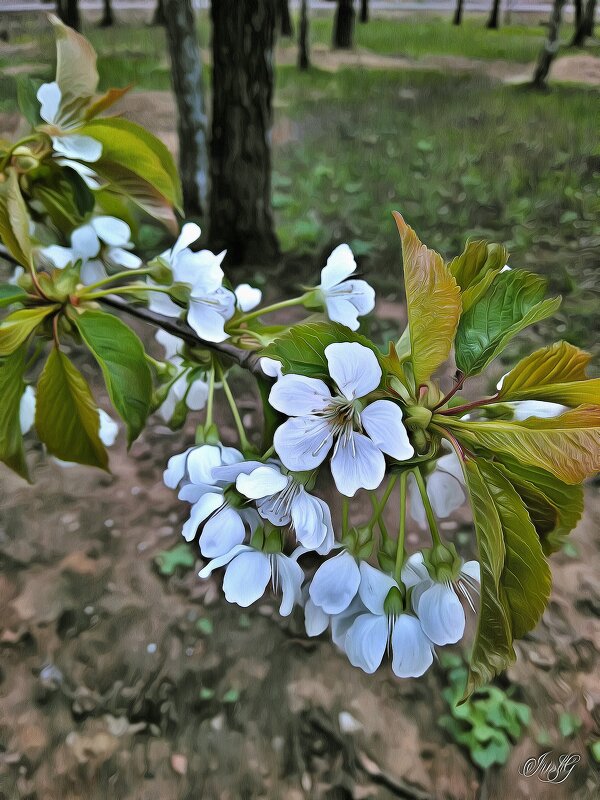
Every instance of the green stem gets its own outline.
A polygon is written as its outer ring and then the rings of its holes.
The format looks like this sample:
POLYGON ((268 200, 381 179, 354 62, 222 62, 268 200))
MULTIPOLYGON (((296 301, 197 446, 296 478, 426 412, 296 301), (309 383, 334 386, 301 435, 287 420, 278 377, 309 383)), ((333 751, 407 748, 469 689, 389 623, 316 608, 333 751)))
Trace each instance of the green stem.
POLYGON ((102 279, 92 284, 90 284, 85 287, 85 291, 95 290, 104 286, 116 280, 120 280, 126 278, 136 277, 143 274, 148 274, 152 272, 152 268, 143 268, 145 269, 128 270, 122 271, 102 279))
POLYGON ((407 485, 408 471, 403 471, 400 476, 400 510, 399 525, 395 564, 395 578, 400 585, 401 579, 401 572, 404 561, 405 553, 406 510, 407 492, 406 493, 407 485))
POLYGON ((437 526, 433 510, 427 493, 426 486, 421 470, 418 467, 413 470, 425 510, 428 523, 433 542, 437 546, 442 544, 441 538, 437 526))
POLYGON ((376 524, 378 524, 384 540, 385 541, 389 540, 389 535, 382 517, 385 507, 397 480, 397 475, 392 475, 389 481, 385 491, 382 497, 381 503, 378 503, 375 494, 371 492, 371 499, 375 513, 370 525, 371 529, 376 524))
POLYGON ((302 305, 302 304, 307 296, 307 293, 299 297, 293 298, 260 308, 245 315, 244 315, 237 320, 238 323, 244 323, 266 314, 272 313, 281 309, 298 305, 302 305))
POLYGON ((115 287, 91 293, 92 294, 82 293, 79 297, 85 301, 93 300, 112 295, 119 295, 144 292, 159 292, 169 294, 171 289, 164 287, 149 286, 145 284, 141 284, 137 286, 130 285, 119 287, 115 287))
POLYGON ((343 495, 342 500, 342 537, 346 534, 348 530, 349 518, 349 498, 343 495))
POLYGON ((250 444, 247 438, 241 418, 232 393, 220 364, 218 367, 220 379, 231 410, 238 434, 242 451, 250 450, 250 444))
POLYGON ((263 454, 262 459, 266 461, 269 458, 273 455, 275 451, 274 446, 272 446, 263 454))
POLYGON ((36 141, 40 139, 39 134, 34 134, 26 137, 15 143, 9 150, 5 155, 0 164, 0 171, 3 171, 8 163, 14 152, 19 147, 26 143, 30 141, 36 141))
POLYGON ((212 425, 213 419, 214 390, 215 388, 215 369, 213 364, 210 370, 209 375, 208 396, 206 410, 206 420, 205 424, 206 428, 212 425))

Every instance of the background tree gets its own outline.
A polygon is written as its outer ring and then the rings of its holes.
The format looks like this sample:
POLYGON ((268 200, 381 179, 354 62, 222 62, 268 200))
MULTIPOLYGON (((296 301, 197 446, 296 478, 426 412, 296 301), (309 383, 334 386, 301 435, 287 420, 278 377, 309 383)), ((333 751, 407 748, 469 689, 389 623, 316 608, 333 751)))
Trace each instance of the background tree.
POLYGON ((558 37, 560 26, 562 19, 562 11, 566 0, 554 0, 554 2, 549 21, 547 39, 539 56, 532 83, 534 87, 539 89, 546 88, 547 84, 547 79, 552 63, 558 51, 558 37))
POLYGON ((56 5, 57 16, 67 25, 75 30, 79 31, 81 27, 81 22, 78 5, 78 0, 57 0, 56 5))
POLYGON ((103 15, 99 24, 101 28, 102 27, 108 27, 114 25, 114 17, 112 9, 111 0, 103 0, 103 15))
POLYGON ((497 30, 500 26, 500 14, 501 0, 493 0, 492 8, 486 26, 488 29, 492 29, 497 30))
POLYGON ((281 35, 285 37, 293 37, 293 27, 292 20, 289 8, 289 0, 279 0, 278 4, 279 18, 279 27, 281 35))
POLYGON ((161 26, 165 24, 164 0, 156 0, 156 4, 154 10, 152 19, 150 24, 156 26, 161 26))
POLYGON ((271 202, 271 161, 270 132, 272 121, 273 70, 273 46, 278 0, 213 0, 211 7, 213 30, 213 102, 210 150, 210 239, 212 249, 227 247, 229 259, 235 263, 273 261, 280 253, 274 230, 271 202))
POLYGON ((579 23, 576 23, 575 32, 570 46, 581 47, 585 45, 586 38, 593 36, 595 14, 596 0, 587 0, 584 11, 582 7, 582 0, 579 0, 580 10, 580 16, 579 23))
POLYGON ((307 70, 310 66, 309 43, 309 23, 308 0, 301 0, 300 11, 299 36, 298 63, 299 70, 307 70))
POLYGON ((361 23, 367 23, 369 20, 369 0, 361 0, 360 12, 360 16, 359 18, 361 23))
POLYGON ((334 19, 333 36, 332 44, 335 49, 348 49, 352 47, 355 15, 353 0, 338 0, 337 6, 334 19))
POLYGON ((185 216, 200 216, 206 209, 208 161, 206 139, 207 127, 202 76, 202 64, 196 29, 196 20, 191 0, 163 0, 166 32, 171 64, 172 83, 177 105, 178 115, 179 160, 185 216))
POLYGON ((457 25, 461 25, 462 21, 463 12, 464 0, 457 0, 455 11, 453 19, 453 24, 459 26, 457 25))
POLYGON ((574 20, 575 32, 579 28, 582 19, 583 13, 583 0, 574 0, 574 20))

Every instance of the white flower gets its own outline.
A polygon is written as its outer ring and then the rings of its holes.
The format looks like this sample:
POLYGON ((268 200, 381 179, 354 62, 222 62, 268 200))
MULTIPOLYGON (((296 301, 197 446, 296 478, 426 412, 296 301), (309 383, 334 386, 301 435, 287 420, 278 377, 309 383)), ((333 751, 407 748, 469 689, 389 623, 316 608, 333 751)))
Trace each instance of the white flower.
POLYGON ((237 286, 234 291, 238 307, 244 312, 247 312, 255 308, 260 304, 262 297, 262 293, 260 289, 253 287, 246 283, 237 286))
POLYGON ((357 593, 346 609, 336 614, 328 614, 310 598, 310 583, 303 589, 304 616, 306 632, 309 637, 317 636, 324 632, 328 626, 331 626, 332 640, 339 649, 344 650, 347 631, 358 615, 365 612, 365 608, 357 593))
POLYGON ((282 376, 282 365, 279 360, 266 357, 261 357, 259 363, 261 368, 266 376, 277 379, 282 376))
POLYGON ((36 404, 36 395, 35 390, 31 385, 27 385, 21 397, 19 409, 19 419, 21 431, 23 435, 27 434, 31 429, 34 423, 36 404))
POLYGON ((353 330, 357 330, 359 326, 358 317, 366 314, 373 310, 375 303, 375 293, 371 286, 365 281, 356 279, 346 280, 356 269, 356 263, 350 248, 347 244, 342 244, 334 249, 321 273, 321 282, 318 288, 322 296, 329 318, 346 326, 353 330))
POLYGON ((345 550, 321 564, 315 573, 309 587, 309 597, 313 604, 327 615, 337 615, 345 611, 350 605, 357 593, 360 582, 360 571, 355 559, 348 551, 345 550))
MULTIPOLYGON (((434 471, 425 477, 427 493, 433 509, 437 517, 442 518, 448 517, 465 502, 464 479, 459 459, 454 452, 442 456, 436 463, 434 471)), ((427 527, 425 508, 414 476, 410 473, 408 486, 409 508, 412 518, 423 528, 427 527)))
POLYGON ((295 604, 299 602, 301 597, 301 587, 304 576, 302 570, 293 556, 287 556, 282 553, 266 553, 246 545, 237 545, 226 553, 210 561, 199 573, 200 578, 208 578, 213 570, 226 565, 223 587, 226 599, 243 607, 249 606, 263 595, 270 580, 275 592, 281 589, 282 595, 280 614, 285 617, 290 614, 295 604))
POLYGON ((208 397, 208 384, 200 378, 189 379, 194 367, 185 367, 184 362, 180 355, 182 343, 179 338, 160 329, 155 336, 156 340, 164 347, 166 359, 181 371, 177 379, 173 382, 165 399, 157 411, 167 423, 171 420, 178 404, 183 400, 189 410, 198 411, 205 407, 208 397))
POLYGON ((410 458, 414 453, 402 421, 402 412, 399 406, 390 400, 377 400, 366 405, 360 400, 379 386, 382 373, 375 353, 360 343, 345 343, 330 344, 324 349, 330 375, 337 388, 334 396, 322 380, 298 375, 283 375, 271 389, 269 400, 274 408, 291 417, 275 431, 274 446, 284 466, 293 471, 313 470, 323 462, 332 448, 331 470, 338 490, 343 494, 352 497, 359 488, 374 489, 381 483, 385 472, 385 453, 400 461, 410 458))
POLYGON ((402 570, 402 579, 407 587, 413 587, 412 596, 413 608, 418 617, 424 632, 438 646, 457 642, 463 637, 465 625, 465 613, 457 593, 461 593, 473 608, 469 590, 477 591, 480 580, 480 570, 479 563, 475 561, 464 562, 455 581, 439 582, 432 579, 425 565, 422 553, 418 552, 409 557, 402 570))
POLYGON ((344 649, 351 663, 369 674, 374 673, 381 663, 386 650, 391 642, 392 670, 399 678, 418 677, 425 673, 433 661, 433 646, 417 618, 408 612, 386 613, 385 602, 391 590, 400 590, 396 581, 365 562, 361 562, 359 596, 367 611, 363 614, 358 615, 347 631, 344 649))
POLYGON ((558 416, 567 410, 566 406, 553 402, 529 400, 530 401, 519 401, 507 403, 513 410, 513 419, 519 421, 523 421, 532 417, 541 418, 550 418, 558 416))
MULTIPOLYGON (((236 480, 236 487, 240 493, 249 499, 255 501, 260 516, 280 528, 291 524, 297 539, 304 548, 326 554, 332 549, 334 537, 330 509, 324 501, 309 494, 303 485, 292 476, 283 474, 275 463, 261 464, 249 473, 240 473, 236 480)), ((219 475, 219 469, 214 472, 219 475)))

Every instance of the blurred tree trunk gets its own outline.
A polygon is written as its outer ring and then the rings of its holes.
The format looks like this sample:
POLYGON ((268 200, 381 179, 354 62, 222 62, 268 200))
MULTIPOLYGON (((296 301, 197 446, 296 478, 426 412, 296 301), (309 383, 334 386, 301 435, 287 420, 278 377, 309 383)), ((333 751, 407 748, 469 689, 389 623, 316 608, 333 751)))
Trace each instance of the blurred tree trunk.
POLYGON ((542 89, 547 87, 547 78, 553 61, 558 51, 558 37, 560 26, 562 19, 562 11, 566 0, 554 0, 549 23, 547 38, 540 54, 533 78, 532 84, 535 88, 542 89))
POLYGON ((202 64, 196 29, 196 20, 191 0, 163 0, 166 33, 171 65, 172 84, 178 111, 179 162, 183 193, 183 203, 186 216, 201 216, 206 210, 208 162, 206 136, 207 123, 202 78, 202 64))
POLYGON ((361 0, 360 15, 359 19, 361 23, 367 23, 369 20, 369 0, 361 0))
POLYGON ((353 0, 338 0, 334 21, 333 36, 332 44, 334 49, 351 49, 353 42, 353 34, 355 14, 353 0))
POLYGON ((279 26, 281 35, 288 38, 293 36, 293 26, 289 8, 289 0, 279 0, 278 4, 279 18, 279 26))
POLYGON ((111 27, 114 23, 114 17, 112 9, 111 0, 103 0, 103 15, 99 24, 100 27, 111 27))
POLYGON ((500 16, 500 12, 501 0, 494 0, 492 7, 491 12, 486 25, 487 28, 497 30, 500 26, 499 20, 500 16))
POLYGON ((595 10, 596 0, 587 0, 584 11, 580 0, 580 11, 581 15, 579 24, 576 24, 575 32, 570 46, 581 47, 585 45, 586 38, 593 36, 594 30, 595 10))
POLYGON ((163 26, 165 22, 164 0, 156 0, 156 3, 151 24, 151 25, 156 26, 163 26))
POLYGON ((79 31, 81 27, 81 22, 78 5, 78 0, 57 0, 56 6, 57 14, 63 23, 76 30, 79 31))
POLYGON ((280 252, 274 229, 271 201, 271 156, 270 133, 272 120, 273 68, 273 44, 277 13, 277 0, 213 0, 211 7, 213 30, 213 102, 210 150, 210 234, 211 248, 226 248, 233 263, 250 262, 263 264, 275 260, 280 252))
POLYGON ((301 70, 307 70, 310 66, 309 43, 309 25, 308 0, 301 0, 300 15, 299 35, 298 68, 301 70))
POLYGON ((462 24, 463 10, 464 0, 457 0, 455 11, 453 19, 453 24, 457 26, 462 24))
POLYGON ((575 35, 581 24, 583 13, 583 0, 574 0, 574 8, 575 14, 574 19, 575 35))

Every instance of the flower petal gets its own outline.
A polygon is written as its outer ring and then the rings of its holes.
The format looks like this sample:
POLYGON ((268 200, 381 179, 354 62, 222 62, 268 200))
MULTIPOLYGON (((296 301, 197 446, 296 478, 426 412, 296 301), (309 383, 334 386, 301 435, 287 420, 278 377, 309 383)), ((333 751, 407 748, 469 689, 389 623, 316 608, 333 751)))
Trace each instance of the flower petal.
POLYGON ((237 286, 234 291, 239 308, 244 312, 248 312, 256 307, 260 304, 262 297, 262 291, 246 283, 237 286))
POLYGON ((279 360, 266 357, 262 357, 259 362, 262 370, 267 376, 277 379, 282 377, 282 365, 279 360))
POLYGON ((303 417, 321 411, 331 403, 332 398, 331 393, 325 383, 321 380, 299 375, 290 374, 281 376, 272 387, 269 396, 269 403, 277 410, 289 416, 303 417))
POLYGON ((46 247, 40 248, 39 253, 42 258, 51 262, 54 267, 58 269, 63 269, 70 263, 72 263, 77 260, 77 257, 71 248, 58 245, 50 245, 46 247))
POLYGON ((213 481, 212 469, 222 465, 220 446, 212 445, 200 445, 192 449, 187 460, 187 469, 190 481, 196 484, 211 484, 213 481))
POLYGON ((71 239, 72 249, 77 258, 85 260, 93 258, 99 254, 101 245, 100 241, 92 225, 86 224, 74 230, 71 235, 71 239))
POLYGON ((366 673, 371 674, 375 672, 382 662, 388 639, 388 624, 386 616, 375 615, 368 613, 358 616, 350 627, 346 635, 345 646, 345 651, 351 664, 362 669, 366 673))
POLYGON ((464 476, 460 460, 454 451, 439 458, 436 465, 437 469, 441 470, 453 476, 460 483, 464 485, 464 476))
POLYGON ((426 482, 427 494, 431 502, 432 507, 437 517, 444 518, 449 516, 464 503, 466 498, 461 484, 452 476, 449 473, 436 469, 428 478, 426 482))
POLYGON ((360 571, 361 579, 359 589, 359 595, 366 608, 372 613, 378 615, 384 615, 384 602, 390 590, 394 587, 398 588, 398 585, 394 579, 372 566, 367 561, 361 561, 360 566, 360 571))
POLYGON ((248 474, 243 473, 238 476, 236 482, 236 487, 242 495, 250 499, 255 500, 262 498, 269 497, 282 491, 287 485, 290 479, 287 475, 283 475, 276 466, 266 464, 258 467, 248 474))
POLYGON ((271 566, 268 556, 256 550, 251 549, 240 553, 228 564, 223 581, 223 588, 227 601, 237 604, 246 608, 262 596, 271 577, 271 566))
POLYGON ((463 563, 460 571, 461 575, 465 576, 469 579, 473 580, 479 583, 481 582, 480 567, 480 563, 474 560, 463 563))
POLYGON ((339 244, 332 252, 328 258, 326 265, 321 272, 321 281, 320 288, 326 291, 341 282, 356 270, 356 263, 351 250, 348 244, 339 244))
POLYGON ((424 674, 433 662, 433 649, 431 643, 423 631, 418 619, 409 614, 401 614, 394 624, 391 640, 392 644, 392 670, 397 677, 401 678, 418 677, 424 674))
POLYGON ((213 479, 221 484, 226 484, 235 483, 238 477, 242 474, 248 474, 260 467, 265 465, 261 462, 257 461, 244 461, 240 453, 240 458, 216 467, 212 471, 212 475, 213 479))
POLYGON ((391 401, 382 399, 369 404, 361 413, 361 421, 370 438, 380 450, 398 460, 405 460, 411 458, 414 454, 414 449, 410 443, 406 429, 402 421, 403 417, 401 408, 391 401))
POLYGON ((214 570, 219 568, 227 564, 238 555, 241 553, 252 552, 256 552, 253 548, 247 545, 237 545, 227 553, 212 560, 198 573, 200 578, 206 578, 210 576, 214 570))
POLYGON ((80 277, 82 284, 89 285, 98 281, 102 280, 108 276, 103 262, 98 259, 91 259, 83 263, 80 270, 80 277))
POLYGON ((188 222, 183 225, 178 238, 170 251, 163 255, 172 263, 180 252, 187 248, 201 236, 201 229, 196 223, 188 222))
POLYGON ((184 477, 186 474, 186 467, 188 455, 195 448, 188 448, 186 451, 172 456, 168 461, 167 468, 163 474, 163 481, 168 488, 175 489, 184 477))
POLYGON ((415 477, 411 472, 408 477, 407 490, 409 513, 412 518, 421 528, 425 529, 427 526, 426 512, 415 477))
POLYGON ((37 98, 40 103, 40 117, 46 122, 51 124, 56 122, 58 112, 62 97, 60 87, 56 81, 49 83, 45 83, 40 86, 37 92, 37 98))
POLYGON ((331 628, 331 637, 334 644, 341 650, 345 651, 346 636, 349 629, 358 616, 365 614, 366 610, 358 594, 357 594, 348 607, 342 613, 331 616, 330 620, 331 628))
POLYGON ((71 135, 55 136, 51 137, 54 151, 60 155, 70 159, 75 159, 93 163, 99 160, 102 154, 102 144, 98 141, 89 136, 84 135, 70 134, 71 135))
POLYGON ((27 434, 31 429, 34 423, 36 404, 36 398, 35 389, 31 386, 27 385, 21 397, 19 407, 19 422, 22 435, 27 434))
POLYGON ((90 222, 98 237, 105 243, 110 246, 119 247, 129 244, 131 237, 131 230, 128 224, 122 220, 112 216, 105 215, 101 215, 93 218, 90 222))
POLYGON ((324 351, 328 363, 329 373, 344 396, 350 400, 363 397, 378 387, 381 379, 382 371, 376 356, 372 350, 357 342, 343 342, 328 345, 324 351))
POLYGON ((413 587, 422 582, 431 580, 429 573, 424 563, 423 555, 421 551, 417 551, 410 556, 406 561, 402 569, 401 577, 403 582, 407 588, 413 587))
POLYGON ((558 416, 568 409, 566 406, 557 403, 544 401, 528 400, 530 401, 519 401, 507 404, 513 408, 513 418, 519 421, 523 421, 531 417, 544 418, 550 418, 558 416))
MULTIPOLYGON (((195 537, 199 526, 212 514, 223 505, 223 494, 212 492, 205 492, 194 504, 190 511, 190 517, 186 521, 182 529, 182 534, 186 541, 192 541, 195 537)), ((222 555, 222 551, 212 555, 222 555)), ((211 556, 210 552, 206 555, 211 556)))
POLYGON ((212 294, 221 288, 224 275, 221 265, 222 256, 217 256, 209 250, 202 250, 196 253, 189 250, 184 250, 178 256, 173 265, 173 275, 175 281, 189 284, 201 295, 212 294))
POLYGON ((376 489, 383 479, 385 472, 385 459, 380 449, 367 437, 362 434, 354 432, 347 437, 343 436, 337 440, 333 456, 331 460, 331 470, 338 492, 352 498, 359 488, 376 489))
POLYGON ((306 632, 309 637, 317 636, 326 630, 329 623, 329 616, 309 598, 306 603, 304 609, 304 616, 306 632))
POLYGON ((165 351, 165 359, 170 360, 181 353, 183 346, 183 341, 179 338, 159 328, 155 335, 155 338, 158 343, 162 345, 165 351))
POLYGON ((233 293, 226 289, 220 289, 212 294, 204 297, 191 294, 187 319, 189 324, 200 337, 210 342, 221 342, 228 338, 228 334, 224 330, 224 325, 233 315, 235 308, 235 301, 233 293))
POLYGON ((326 614, 339 614, 347 608, 357 593, 360 582, 360 571, 352 555, 348 551, 344 551, 334 557, 326 561, 317 569, 310 585, 309 594, 314 603, 322 609, 326 614))
POLYGON ((105 446, 112 446, 117 438, 119 427, 115 420, 106 412, 102 409, 98 409, 100 423, 98 434, 100 439, 105 446))
POLYGON ((436 645, 443 645, 458 642, 463 635, 465 626, 465 616, 463 608, 456 594, 451 586, 433 581, 431 586, 422 593, 416 602, 415 608, 424 632, 436 645))
MULTIPOLYGON (((230 507, 224 506, 210 517, 205 524, 199 539, 200 550, 203 556, 211 558, 223 555, 235 546, 243 543, 246 532, 244 524, 236 510, 230 507)), ((206 497, 212 497, 205 494, 198 504, 204 502, 206 497)), ((213 498, 219 495, 212 495, 213 498)))
POLYGON ((121 247, 110 247, 106 253, 107 260, 113 265, 119 267, 123 267, 127 269, 137 269, 142 265, 142 260, 136 255, 128 250, 121 247))
POLYGON ((275 583, 281 587, 282 593, 282 600, 279 611, 282 616, 288 616, 292 611, 295 604, 300 602, 301 596, 301 586, 304 579, 304 573, 296 560, 282 554, 276 554, 273 556, 275 575, 275 583))
POLYGON ((330 320, 341 324, 353 331, 357 331, 360 326, 358 319, 358 312, 348 298, 328 294, 324 294, 324 298, 327 315, 330 320))
MULTIPOLYGON (((314 550, 322 544, 328 532, 327 522, 324 517, 323 501, 310 495, 302 485, 294 496, 291 506, 291 517, 297 540, 307 549, 314 550)), ((328 524, 331 524, 330 515, 328 524)))
MULTIPOLYGON (((164 292, 156 292, 148 291, 146 295, 149 309, 165 316, 177 318, 180 317, 184 309, 179 306, 164 292)), ((151 279, 147 279, 148 286, 156 285, 151 279)))
POLYGON ((322 418, 311 416, 290 418, 276 429, 274 436, 274 447, 285 467, 293 471, 301 471, 313 469, 323 462, 332 446, 333 442, 330 426, 322 418))
POLYGON ((187 390, 186 403, 189 409, 193 411, 197 411, 201 410, 205 407, 208 397, 208 385, 200 379, 197 379, 190 383, 188 392, 187 390))

